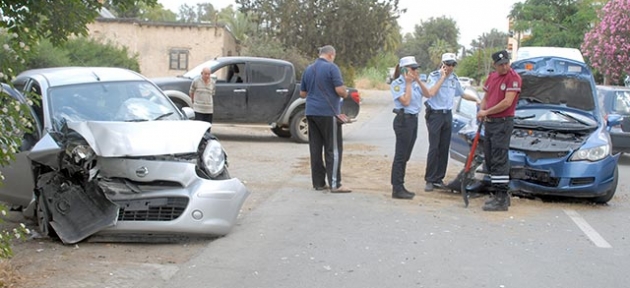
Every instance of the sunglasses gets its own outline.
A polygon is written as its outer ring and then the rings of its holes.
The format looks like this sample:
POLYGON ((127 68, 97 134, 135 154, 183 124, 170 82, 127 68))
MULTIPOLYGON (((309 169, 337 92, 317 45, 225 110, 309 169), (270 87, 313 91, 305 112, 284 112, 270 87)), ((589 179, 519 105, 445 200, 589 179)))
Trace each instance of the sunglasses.
POLYGON ((446 66, 453 67, 454 67, 458 64, 454 62, 452 63, 448 63, 444 62, 443 64, 446 66))
POLYGON ((414 71, 420 68, 418 67, 409 67, 409 69, 414 70, 414 71))

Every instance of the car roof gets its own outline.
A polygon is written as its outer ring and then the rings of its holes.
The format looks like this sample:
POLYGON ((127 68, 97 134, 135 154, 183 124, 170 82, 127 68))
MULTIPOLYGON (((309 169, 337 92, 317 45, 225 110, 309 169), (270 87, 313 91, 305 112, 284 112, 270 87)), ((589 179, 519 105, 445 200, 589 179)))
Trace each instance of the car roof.
POLYGON ((21 73, 15 78, 17 82, 26 77, 33 78, 43 77, 50 87, 87 83, 125 81, 129 81, 146 80, 146 78, 136 72, 124 68, 106 67, 56 67, 54 68, 47 68, 28 70, 21 73))

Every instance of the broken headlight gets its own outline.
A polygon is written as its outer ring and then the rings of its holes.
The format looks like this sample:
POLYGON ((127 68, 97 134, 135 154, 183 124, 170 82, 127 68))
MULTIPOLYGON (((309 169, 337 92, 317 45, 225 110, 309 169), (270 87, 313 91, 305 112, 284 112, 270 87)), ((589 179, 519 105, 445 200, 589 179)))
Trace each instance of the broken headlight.
POLYGON ((225 158, 225 154, 219 141, 213 139, 209 139, 201 156, 201 165, 205 172, 209 174, 210 177, 215 177, 222 173, 225 168, 225 164, 226 160, 225 158))

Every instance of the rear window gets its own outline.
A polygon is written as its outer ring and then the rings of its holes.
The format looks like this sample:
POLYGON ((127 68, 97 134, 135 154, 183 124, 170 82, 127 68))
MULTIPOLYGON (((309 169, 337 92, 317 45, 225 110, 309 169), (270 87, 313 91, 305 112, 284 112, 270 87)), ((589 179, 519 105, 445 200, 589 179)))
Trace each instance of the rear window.
POLYGON ((614 94, 613 111, 617 112, 621 114, 630 114, 630 91, 615 91, 614 94))

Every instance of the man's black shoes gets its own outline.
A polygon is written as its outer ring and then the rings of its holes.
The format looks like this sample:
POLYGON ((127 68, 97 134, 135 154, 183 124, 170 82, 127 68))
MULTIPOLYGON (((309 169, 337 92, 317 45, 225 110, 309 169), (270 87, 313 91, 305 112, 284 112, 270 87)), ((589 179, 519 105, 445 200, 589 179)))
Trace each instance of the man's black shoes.
POLYGON ((409 191, 404 188, 400 189, 393 189, 392 194, 392 198, 397 199, 413 199, 415 195, 415 193, 409 191))

